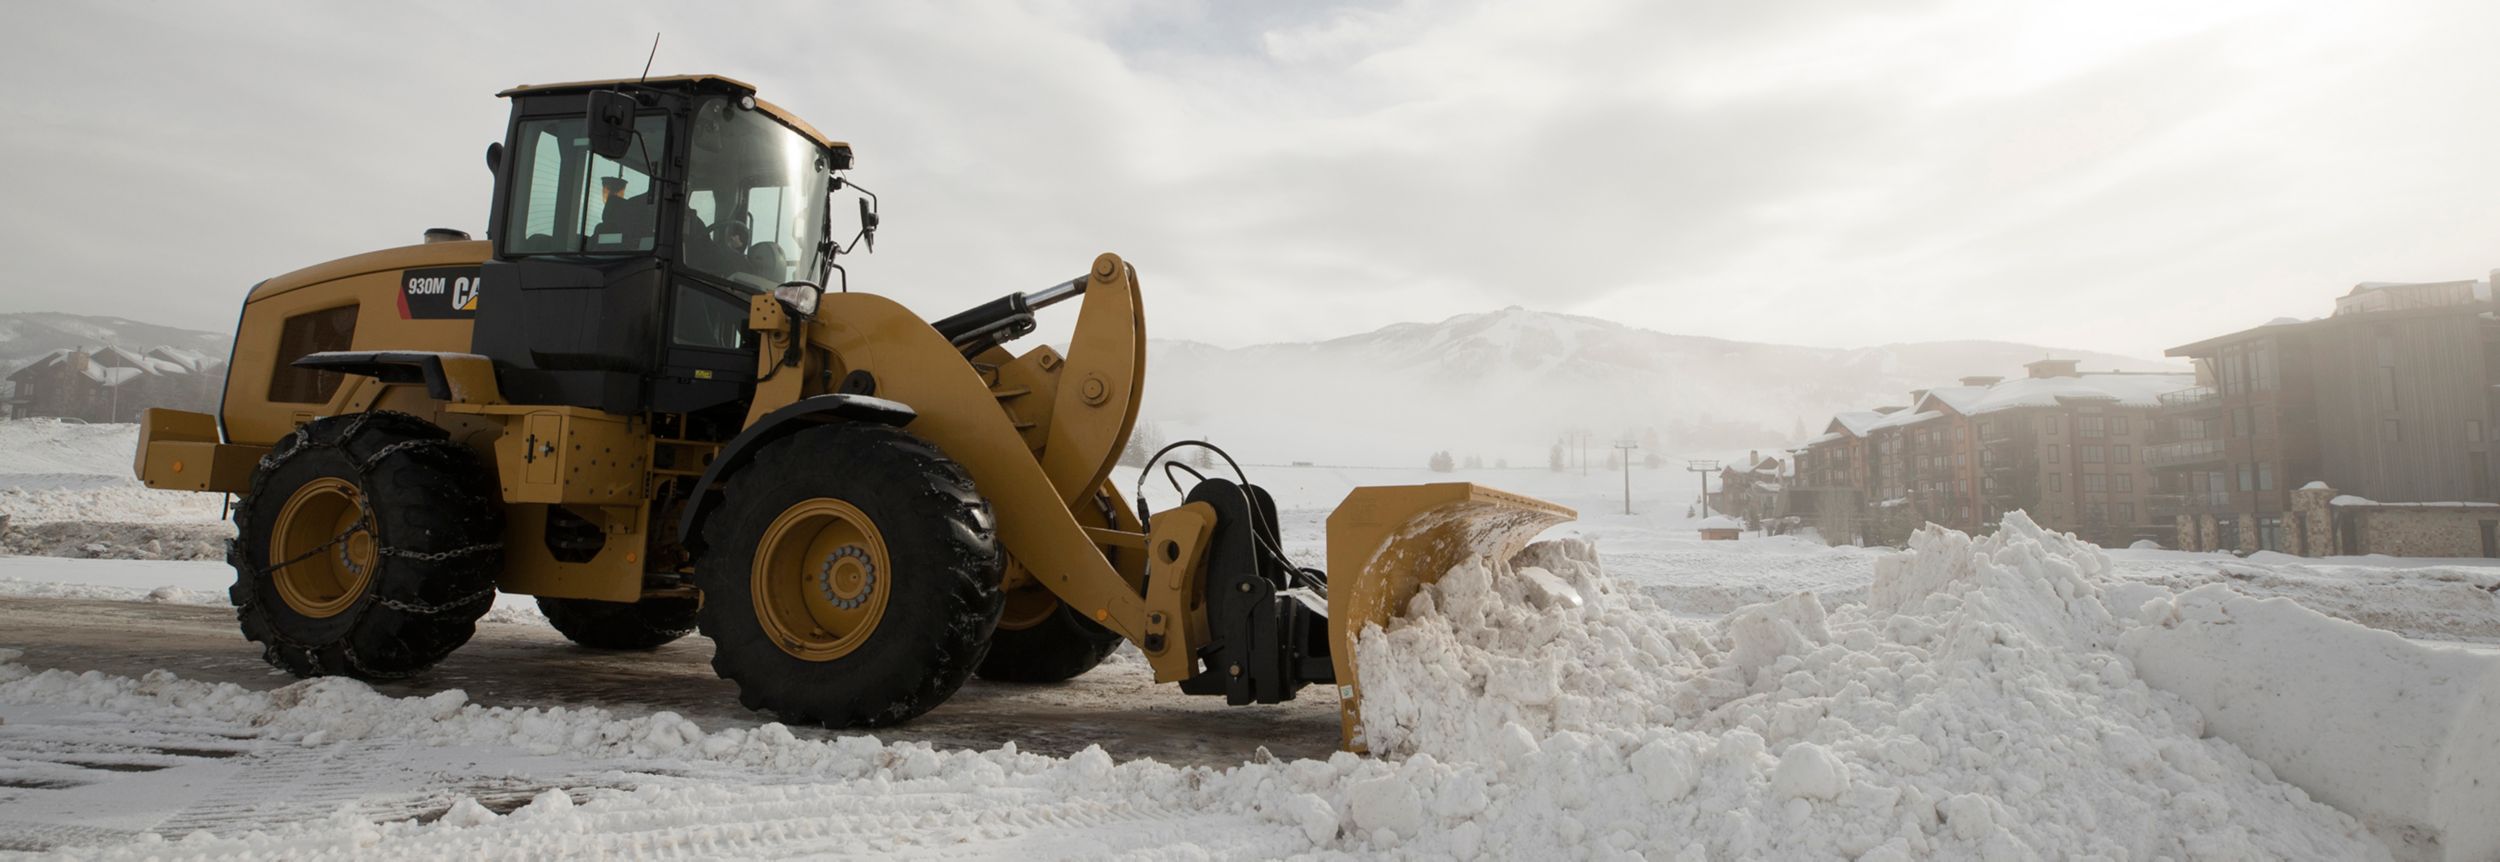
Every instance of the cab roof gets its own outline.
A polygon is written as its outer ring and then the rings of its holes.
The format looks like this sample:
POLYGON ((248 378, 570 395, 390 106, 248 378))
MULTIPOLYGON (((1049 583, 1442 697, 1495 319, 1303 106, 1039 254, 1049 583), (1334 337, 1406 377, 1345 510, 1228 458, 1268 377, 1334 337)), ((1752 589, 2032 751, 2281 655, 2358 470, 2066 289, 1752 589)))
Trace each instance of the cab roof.
MULTIPOLYGON (((696 74, 580 81, 544 84, 523 84, 499 92, 497 97, 588 92, 594 90, 639 86, 666 89, 722 92, 748 96, 756 95, 754 85, 726 76, 696 74)), ((846 152, 851 148, 846 142, 830 139, 803 119, 759 97, 755 102, 756 109, 825 147, 846 152)))

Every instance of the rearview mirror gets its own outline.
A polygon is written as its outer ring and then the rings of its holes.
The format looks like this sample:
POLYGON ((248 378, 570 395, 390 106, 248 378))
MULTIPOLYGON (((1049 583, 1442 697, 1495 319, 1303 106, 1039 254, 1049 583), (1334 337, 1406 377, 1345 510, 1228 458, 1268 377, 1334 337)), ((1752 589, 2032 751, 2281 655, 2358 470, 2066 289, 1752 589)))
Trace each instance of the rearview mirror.
POLYGON ((865 241, 868 251, 873 252, 874 248, 874 235, 879 223, 879 217, 869 199, 861 198, 858 202, 862 237, 865 241))
POLYGON ((635 132, 633 119, 637 105, 632 97, 620 91, 592 91, 588 96, 586 117, 590 150, 595 155, 613 160, 620 159, 631 149, 635 132))

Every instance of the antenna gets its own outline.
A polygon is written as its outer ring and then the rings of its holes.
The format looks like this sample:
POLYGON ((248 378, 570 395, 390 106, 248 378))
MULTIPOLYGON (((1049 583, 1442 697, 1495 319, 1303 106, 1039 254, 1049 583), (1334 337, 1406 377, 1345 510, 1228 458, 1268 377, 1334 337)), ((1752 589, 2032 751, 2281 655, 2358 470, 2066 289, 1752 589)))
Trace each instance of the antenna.
POLYGON ((660 33, 655 31, 654 39, 649 54, 646 59, 646 65, 638 82, 647 81, 648 76, 652 63, 656 57, 656 50, 660 40, 660 33))

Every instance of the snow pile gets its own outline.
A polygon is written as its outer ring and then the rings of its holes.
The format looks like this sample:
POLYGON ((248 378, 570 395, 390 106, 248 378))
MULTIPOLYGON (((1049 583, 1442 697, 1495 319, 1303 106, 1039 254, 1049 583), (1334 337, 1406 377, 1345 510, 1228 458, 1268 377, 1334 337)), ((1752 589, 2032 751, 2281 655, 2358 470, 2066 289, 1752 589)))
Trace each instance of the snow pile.
POLYGON ((2190 701, 2208 718, 2211 729, 2271 764, 2279 776, 2358 816, 2410 858, 2500 859, 2500 763, 2500 656, 2424 646, 2389 633, 2338 620, 2324 620, 2290 600, 2248 598, 2218 584, 2145 603, 2136 614, 2150 625, 2128 632, 2121 641, 2147 680, 2190 701))
MULTIPOLYGON (((2311 799, 2227 742, 2206 738, 2198 713, 2144 683, 2118 645, 2125 628, 2102 601, 2109 562, 2093 547, 2041 529, 2017 513, 1986 540, 1932 528, 1914 537, 1911 551, 1880 561, 1866 605, 1829 611, 1810 593, 1747 608, 1714 625, 1678 621, 1641 595, 1601 577, 1586 546, 1542 545, 1515 561, 1517 574, 1476 563, 1454 570, 1388 630, 1370 632, 1357 645, 1368 738, 1378 752, 1407 755, 1399 785, 1352 788, 1352 824, 1376 844, 1393 831, 1399 848, 1428 854, 1599 855, 1621 852, 1702 857, 1854 857, 2373 858, 2387 853, 2352 817, 2311 799), (1577 607, 1545 599, 1529 569, 1569 583, 1586 601, 1577 607)), ((2164 592, 2126 584, 2136 606, 2164 592)))
POLYGON ((148 489, 131 476, 138 427, 130 424, 94 425, 39 419, 0 422, 0 509, 0 553, 91 558, 221 560, 233 527, 223 522, 223 495, 148 489))

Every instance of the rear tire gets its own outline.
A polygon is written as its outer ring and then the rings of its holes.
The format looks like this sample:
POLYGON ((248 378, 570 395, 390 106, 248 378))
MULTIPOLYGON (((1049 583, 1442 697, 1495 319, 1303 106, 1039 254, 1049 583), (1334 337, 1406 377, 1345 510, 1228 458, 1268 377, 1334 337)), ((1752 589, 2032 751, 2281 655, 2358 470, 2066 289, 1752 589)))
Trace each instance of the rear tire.
POLYGON ((670 643, 696 631, 699 600, 691 598, 657 597, 630 603, 538 596, 538 606, 550 625, 580 647, 607 650, 652 650, 670 643))
POLYGON ((981 663, 1002 608, 1001 565, 990 509, 961 467, 918 437, 883 425, 834 424, 805 429, 766 446, 731 479, 726 498, 704 527, 708 546, 696 563, 697 582, 706 596, 698 616, 702 632, 715 642, 714 671, 738 684, 743 705, 776 713, 786 721, 839 727, 892 725, 919 715, 949 698, 981 663))
POLYGON ((400 679, 425 670, 472 637, 475 622, 492 605, 501 558, 502 511, 495 495, 495 481, 476 455, 429 422, 401 412, 377 411, 315 420, 282 440, 262 461, 236 511, 237 536, 228 549, 238 579, 229 592, 245 638, 263 645, 266 661, 299 677, 343 675, 370 680, 400 679))
POLYGON ((989 681, 1013 683, 1056 683, 1075 678, 1095 668, 1124 641, 1119 634, 1092 622, 1055 597, 1043 596, 1053 605, 1039 620, 1019 628, 1009 629, 1004 624, 992 635, 990 652, 978 669, 979 676, 989 681))

